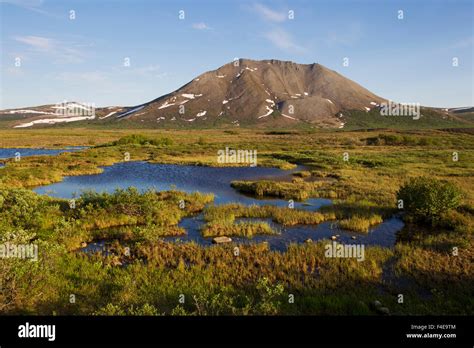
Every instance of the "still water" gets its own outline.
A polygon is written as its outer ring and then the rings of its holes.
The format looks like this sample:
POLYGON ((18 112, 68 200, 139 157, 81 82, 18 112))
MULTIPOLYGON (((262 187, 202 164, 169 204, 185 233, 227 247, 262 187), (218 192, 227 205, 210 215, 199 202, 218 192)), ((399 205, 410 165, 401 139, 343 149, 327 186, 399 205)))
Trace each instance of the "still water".
MULTIPOLYGON (((40 187, 35 189, 37 193, 64 198, 78 197, 82 191, 89 190, 113 192, 116 188, 125 188, 133 186, 140 190, 152 189, 161 190, 175 189, 188 192, 214 193, 216 204, 224 204, 234 202, 246 205, 256 204, 265 205, 288 206, 288 201, 280 199, 260 199, 242 194, 230 187, 231 180, 254 180, 264 178, 279 180, 287 180, 293 171, 303 169, 299 167, 291 171, 286 171, 275 168, 255 167, 227 167, 223 168, 166 164, 156 164, 145 162, 122 162, 109 167, 105 167, 102 174, 65 177, 62 182, 40 187)), ((309 239, 314 240, 327 239, 338 234, 338 241, 345 243, 361 243, 369 245, 394 246, 396 238, 396 234, 403 226, 403 222, 398 217, 392 217, 372 229, 366 235, 340 229, 334 222, 326 222, 316 225, 304 225, 285 227, 274 222, 269 219, 238 219, 241 220, 266 221, 280 234, 276 235, 261 235, 250 239, 233 237, 234 242, 243 243, 267 242, 272 250, 285 250, 290 243, 302 243, 309 239)), ((169 237, 165 239, 180 242, 186 242, 193 241, 202 245, 208 245, 212 244, 212 239, 201 237, 200 228, 204 222, 201 213, 199 215, 182 219, 179 225, 187 230, 187 235, 183 237, 169 237)), ((295 208, 314 211, 323 206, 332 204, 330 199, 309 199, 304 202, 295 202, 295 208)), ((90 243, 89 248, 101 247, 105 242, 90 243)))

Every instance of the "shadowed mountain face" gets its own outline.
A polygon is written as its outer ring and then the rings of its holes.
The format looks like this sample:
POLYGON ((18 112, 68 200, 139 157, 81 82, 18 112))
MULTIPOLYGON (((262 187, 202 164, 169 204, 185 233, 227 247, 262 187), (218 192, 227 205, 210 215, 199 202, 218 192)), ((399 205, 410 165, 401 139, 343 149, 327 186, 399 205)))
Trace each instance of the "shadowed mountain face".
POLYGON ((352 81, 335 72, 317 64, 306 65, 276 60, 259 61, 240 59, 225 65, 216 70, 204 73, 179 89, 169 94, 135 108, 129 108, 115 116, 116 118, 139 119, 164 124, 181 123, 222 124, 263 125, 267 123, 280 124, 304 122, 324 127, 341 127, 343 124, 341 112, 345 110, 367 110, 378 105, 384 100, 352 81))

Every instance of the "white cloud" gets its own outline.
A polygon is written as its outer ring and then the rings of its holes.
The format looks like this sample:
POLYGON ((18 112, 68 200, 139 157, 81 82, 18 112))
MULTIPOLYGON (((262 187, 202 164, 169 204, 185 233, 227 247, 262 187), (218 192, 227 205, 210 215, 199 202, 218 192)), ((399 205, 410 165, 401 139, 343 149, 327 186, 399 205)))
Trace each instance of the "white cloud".
POLYGON ((51 38, 29 35, 31 36, 15 36, 13 39, 23 44, 27 45, 30 50, 37 53, 49 55, 54 59, 54 63, 80 63, 84 61, 86 54, 84 47, 89 48, 90 44, 83 45, 73 42, 67 42, 59 41, 51 38))
POLYGON ((200 23, 195 23, 191 26, 195 29, 200 30, 209 30, 212 28, 207 25, 207 24, 203 22, 198 22, 200 23))
POLYGON ((273 30, 265 33, 264 37, 277 47, 285 51, 300 52, 305 50, 303 47, 295 43, 291 35, 286 31, 280 28, 277 28, 273 30))
POLYGON ((41 8, 44 2, 43 0, 0 0, 0 3, 5 3, 20 7, 21 8, 41 14, 47 16, 59 19, 65 17, 53 14, 42 9, 41 8))
POLYGON ((77 47, 63 47, 62 49, 56 52, 56 63, 60 62, 61 63, 82 63, 84 60, 86 56, 84 49, 77 47))
POLYGON ((43 4, 43 0, 0 0, 0 3, 7 3, 23 7, 38 7, 42 5, 43 4))
POLYGON ((53 47, 55 44, 53 39, 37 36, 18 36, 14 37, 14 39, 19 42, 23 43, 31 47, 31 48, 43 51, 49 51, 54 48, 53 47))
POLYGON ((286 14, 283 12, 278 12, 271 9, 261 4, 257 3, 253 5, 253 7, 256 12, 264 19, 268 21, 277 22, 282 22, 286 20, 287 18, 286 14))

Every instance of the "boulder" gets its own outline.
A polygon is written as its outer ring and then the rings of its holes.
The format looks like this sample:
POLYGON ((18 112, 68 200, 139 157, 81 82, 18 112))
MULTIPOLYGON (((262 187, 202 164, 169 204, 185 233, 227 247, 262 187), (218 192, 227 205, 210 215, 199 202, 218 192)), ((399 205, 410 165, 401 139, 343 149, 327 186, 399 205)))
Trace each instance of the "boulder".
POLYGON ((376 300, 372 303, 372 306, 375 308, 380 308, 382 305, 380 301, 376 300))
POLYGON ((213 238, 213 243, 218 244, 227 243, 232 242, 232 239, 230 237, 224 236, 221 236, 213 238))

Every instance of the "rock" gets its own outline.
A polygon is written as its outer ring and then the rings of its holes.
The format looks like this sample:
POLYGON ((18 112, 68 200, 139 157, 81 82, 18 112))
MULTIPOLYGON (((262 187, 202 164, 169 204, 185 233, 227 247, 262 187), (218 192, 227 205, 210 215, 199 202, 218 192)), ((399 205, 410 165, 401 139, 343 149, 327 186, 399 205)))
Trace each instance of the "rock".
POLYGON ((386 315, 390 315, 390 312, 388 308, 386 307, 379 307, 378 309, 377 307, 377 312, 379 312, 381 314, 386 315))
POLYGON ((213 243, 218 244, 227 243, 232 242, 232 239, 230 237, 224 236, 219 236, 221 237, 217 237, 213 238, 213 243))
POLYGON ((372 303, 373 307, 378 308, 380 308, 382 305, 380 301, 376 300, 372 303))

